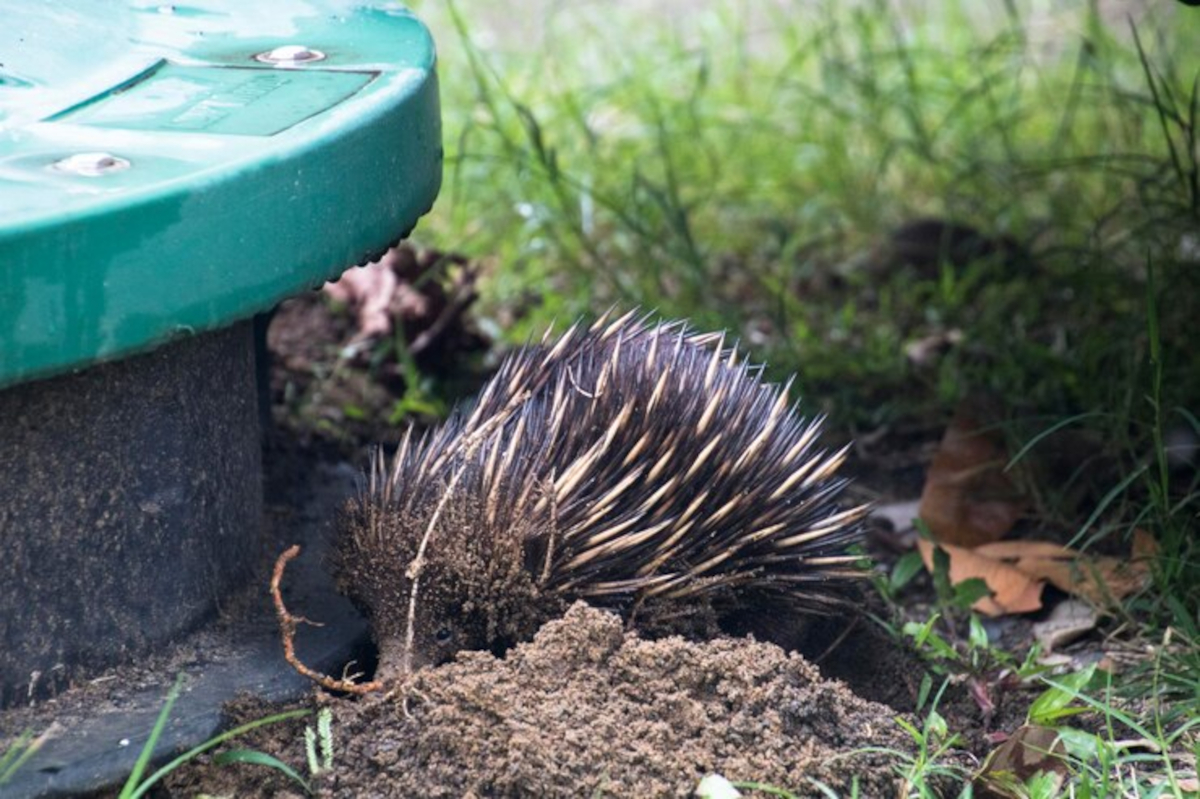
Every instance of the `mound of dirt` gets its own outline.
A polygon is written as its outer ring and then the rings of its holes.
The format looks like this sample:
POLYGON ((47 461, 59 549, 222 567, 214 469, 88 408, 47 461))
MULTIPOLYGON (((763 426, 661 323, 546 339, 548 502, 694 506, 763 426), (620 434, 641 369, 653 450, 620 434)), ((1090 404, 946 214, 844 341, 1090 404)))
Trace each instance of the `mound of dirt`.
POLYGON ((701 644, 674 638, 651 641, 625 632, 620 618, 577 602, 562 619, 546 625, 531 643, 519 645, 502 660, 485 653, 465 653, 453 664, 416 673, 403 687, 384 697, 334 703, 335 769, 321 780, 321 795, 389 797, 530 796, 687 796, 706 773, 786 787, 803 795, 818 795, 816 781, 843 792, 857 776, 861 796, 894 795, 896 780, 893 756, 860 751, 872 746, 902 751, 911 748, 888 707, 860 699, 840 683, 823 680, 812 664, 773 645, 729 637, 701 644))

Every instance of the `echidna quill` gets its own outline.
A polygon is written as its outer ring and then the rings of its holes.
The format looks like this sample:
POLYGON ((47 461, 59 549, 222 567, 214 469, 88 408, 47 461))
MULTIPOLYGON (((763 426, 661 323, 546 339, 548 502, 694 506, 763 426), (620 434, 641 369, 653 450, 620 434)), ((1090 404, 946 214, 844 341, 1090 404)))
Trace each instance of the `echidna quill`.
POLYGON ((494 648, 526 638, 576 598, 618 610, 633 621, 654 609, 705 606, 717 615, 757 604, 811 614, 827 612, 845 601, 848 586, 864 574, 850 548, 860 540, 865 507, 839 508, 835 500, 848 481, 835 475, 847 450, 828 452, 819 445, 820 418, 806 422, 788 403, 788 387, 763 382, 762 367, 748 364, 721 334, 695 334, 683 322, 653 323, 632 313, 520 350, 507 358, 474 405, 423 436, 407 435, 389 465, 377 456, 363 494, 349 503, 340 522, 337 558, 339 586, 368 615, 379 650, 381 680, 447 660, 458 650, 494 648))

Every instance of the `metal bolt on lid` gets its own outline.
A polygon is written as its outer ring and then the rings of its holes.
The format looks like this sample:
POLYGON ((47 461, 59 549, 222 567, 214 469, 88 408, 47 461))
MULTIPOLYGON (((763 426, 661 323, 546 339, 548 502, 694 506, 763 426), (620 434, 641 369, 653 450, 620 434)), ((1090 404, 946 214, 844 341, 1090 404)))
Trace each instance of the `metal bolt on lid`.
POLYGON ((320 51, 311 49, 303 45, 284 45, 262 53, 255 55, 255 60, 266 63, 287 64, 303 63, 323 60, 326 56, 320 51))
POLYGON ((90 177, 96 177, 130 168, 131 164, 129 160, 104 152, 87 152, 74 154, 56 161, 50 166, 55 170, 90 177))

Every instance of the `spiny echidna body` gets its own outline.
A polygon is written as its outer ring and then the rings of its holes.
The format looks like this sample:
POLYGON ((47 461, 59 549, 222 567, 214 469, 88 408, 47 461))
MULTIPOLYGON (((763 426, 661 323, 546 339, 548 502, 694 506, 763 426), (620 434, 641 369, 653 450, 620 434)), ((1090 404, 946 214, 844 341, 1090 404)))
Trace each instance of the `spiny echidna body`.
POLYGON ((367 613, 380 649, 380 674, 387 676, 445 660, 460 649, 488 648, 528 637, 569 602, 580 598, 633 615, 651 608, 705 606, 717 613, 763 601, 779 602, 805 613, 837 607, 850 583, 863 574, 849 548, 858 541, 865 508, 839 509, 834 501, 847 482, 833 475, 846 451, 828 452, 817 446, 820 419, 805 421, 788 405, 787 388, 764 382, 761 367, 748 364, 716 334, 696 334, 680 322, 655 324, 631 314, 518 351, 505 361, 473 407, 421 437, 406 436, 389 467, 377 456, 365 491, 343 513, 337 554, 340 587, 367 613))

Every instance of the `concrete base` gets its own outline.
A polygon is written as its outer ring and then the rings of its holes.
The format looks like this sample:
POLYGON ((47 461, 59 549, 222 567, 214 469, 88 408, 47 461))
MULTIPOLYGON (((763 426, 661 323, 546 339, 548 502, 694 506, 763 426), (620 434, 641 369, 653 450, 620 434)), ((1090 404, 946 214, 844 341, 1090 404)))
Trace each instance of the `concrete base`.
MULTIPOLYGON (((173 682, 182 675, 184 688, 155 747, 151 770, 233 725, 224 704, 238 698, 275 703, 299 701, 313 693, 313 683, 293 670, 284 660, 279 629, 267 588, 274 554, 292 544, 303 545, 303 554, 289 565, 282 590, 289 608, 325 624, 320 627, 303 627, 296 638, 297 655, 312 669, 339 676, 349 667, 352 672, 371 671, 373 652, 367 625, 348 600, 337 594, 327 564, 331 540, 329 522, 361 483, 360 468, 343 462, 320 462, 315 454, 291 447, 267 453, 268 492, 263 520, 267 552, 245 586, 225 601, 220 618, 130 664, 112 667, 42 703, 0 710, 0 748, 23 730, 43 739, 43 745, 0 790, 3 799, 42 799, 115 794, 131 773, 173 682)), ((276 709, 256 709, 249 718, 260 718, 276 709)))
POLYGON ((214 610, 219 597, 246 580, 256 556, 262 502, 261 463, 252 322, 173 343, 151 353, 66 376, 25 384, 0 392, 0 654, 0 707, 48 694, 97 669, 135 656, 195 625, 214 610))

